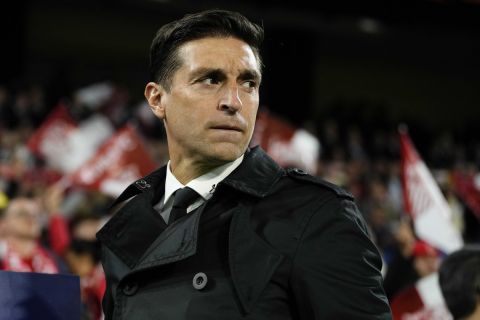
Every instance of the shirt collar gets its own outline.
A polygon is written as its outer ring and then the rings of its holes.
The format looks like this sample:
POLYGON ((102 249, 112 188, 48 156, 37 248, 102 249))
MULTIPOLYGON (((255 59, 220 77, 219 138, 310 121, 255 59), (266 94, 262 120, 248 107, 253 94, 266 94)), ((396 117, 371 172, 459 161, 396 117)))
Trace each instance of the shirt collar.
MULTIPOLYGON (((208 200, 212 196, 216 186, 241 164, 245 155, 242 156, 233 161, 218 167, 205 174, 194 179, 185 185, 195 190, 203 199, 208 200)), ((166 167, 165 191, 163 204, 166 204, 175 191, 186 186, 179 182, 170 170, 170 160, 166 167)))

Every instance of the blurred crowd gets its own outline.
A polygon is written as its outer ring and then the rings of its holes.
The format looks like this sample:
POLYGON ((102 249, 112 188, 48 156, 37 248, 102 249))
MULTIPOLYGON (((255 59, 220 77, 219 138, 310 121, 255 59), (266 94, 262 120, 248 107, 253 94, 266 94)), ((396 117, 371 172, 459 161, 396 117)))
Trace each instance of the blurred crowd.
MULTIPOLYGON (((43 122, 54 106, 47 104, 42 85, 30 84, 13 88, 0 86, 0 269, 4 270, 55 273, 71 273, 80 276, 85 319, 102 319, 100 304, 106 282, 99 262, 100 254, 95 234, 108 219, 108 207, 114 198, 96 191, 62 185, 62 175, 48 166, 45 160, 31 152, 27 145, 28 139, 43 122)), ((391 302, 405 294, 404 290, 421 278, 438 271, 442 258, 442 254, 416 238, 411 220, 404 210, 400 173, 400 153, 396 126, 372 133, 362 124, 343 125, 341 118, 327 117, 308 127, 318 138, 321 144, 317 175, 348 190, 353 194, 384 260, 385 289, 391 302)), ((106 115, 116 129, 128 122, 135 124, 155 162, 160 166, 167 161, 166 141, 162 125, 141 101, 133 101, 127 89, 115 86, 99 86, 87 92, 81 90, 66 96, 64 100, 75 120, 80 121, 96 113, 106 115)), ((445 133, 428 142, 429 150, 418 150, 426 155, 427 165, 433 164, 432 172, 451 208, 455 225, 462 234, 466 243, 480 243, 480 221, 455 192, 451 182, 451 175, 454 170, 461 170, 478 172, 480 152, 474 151, 467 153, 461 143, 445 133)))

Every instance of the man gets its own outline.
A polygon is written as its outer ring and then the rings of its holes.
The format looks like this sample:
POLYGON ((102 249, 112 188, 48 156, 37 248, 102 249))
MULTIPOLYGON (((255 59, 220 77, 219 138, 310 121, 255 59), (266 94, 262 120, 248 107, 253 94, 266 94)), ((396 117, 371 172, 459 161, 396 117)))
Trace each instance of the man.
POLYGON ((259 50, 264 31, 238 13, 215 10, 188 15, 161 28, 152 43, 150 59, 153 81, 146 85, 145 96, 154 114, 163 121, 166 130, 170 160, 166 166, 131 185, 116 201, 116 213, 97 235, 103 245, 103 265, 108 279, 103 308, 108 319, 390 319, 390 310, 381 285, 381 260, 375 247, 369 239, 365 224, 348 193, 297 170, 283 170, 258 148, 247 149, 253 131, 259 100, 259 88, 261 80, 261 62, 259 50))
POLYGON ((476 246, 468 246, 452 253, 443 260, 440 267, 439 276, 440 287, 448 308, 455 319, 474 320, 480 320, 480 247, 476 246))
POLYGON ((60 271, 58 261, 54 255, 40 245, 39 241, 41 234, 40 211, 40 207, 35 200, 21 197, 11 200, 5 211, 0 217, 0 270, 24 272, 57 273, 60 271))

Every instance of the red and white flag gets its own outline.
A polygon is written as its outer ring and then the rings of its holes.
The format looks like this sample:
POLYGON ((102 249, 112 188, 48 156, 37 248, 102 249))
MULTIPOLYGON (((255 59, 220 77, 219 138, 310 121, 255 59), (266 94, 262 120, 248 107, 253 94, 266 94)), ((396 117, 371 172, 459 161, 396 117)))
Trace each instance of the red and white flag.
POLYGON ((44 157, 50 168, 57 170, 63 173, 68 173, 72 172, 78 168, 94 154, 97 149, 113 132, 113 128, 110 122, 106 117, 99 114, 92 116, 78 124, 71 117, 66 107, 61 104, 51 113, 40 127, 34 133, 28 141, 28 147, 36 154, 44 157))
POLYGON ((139 137, 132 126, 128 125, 119 130, 98 149, 95 155, 70 176, 69 181, 75 185, 88 188, 96 189, 112 196, 118 196, 130 183, 154 170, 157 166, 151 158, 139 137))
POLYGON ((406 130, 401 129, 400 133, 402 181, 405 209, 411 216, 414 222, 415 231, 418 237, 431 245, 447 254, 462 247, 463 241, 460 232, 456 229, 452 220, 452 214, 449 205, 428 169, 418 154, 413 144, 410 139, 406 130))
POLYGON ((280 165, 285 167, 290 166, 296 166, 312 174, 316 174, 317 170, 317 163, 320 153, 321 146, 317 138, 303 129, 297 128, 285 121, 265 110, 261 110, 258 114, 255 128, 251 143, 251 145, 259 145, 280 165))
POLYGON ((43 156, 52 168, 64 172, 67 161, 63 157, 69 155, 72 151, 72 146, 69 141, 69 136, 77 129, 77 125, 68 112, 67 108, 63 104, 59 104, 49 115, 43 123, 33 134, 30 138, 27 144, 30 150, 37 155, 43 156))
POLYGON ((100 114, 94 114, 85 120, 79 123, 78 127, 69 135, 68 140, 70 146, 70 153, 67 155, 63 155, 66 163, 64 165, 64 172, 69 173, 73 172, 76 170, 93 156, 97 150, 108 138, 112 136, 114 129, 109 119, 100 114))

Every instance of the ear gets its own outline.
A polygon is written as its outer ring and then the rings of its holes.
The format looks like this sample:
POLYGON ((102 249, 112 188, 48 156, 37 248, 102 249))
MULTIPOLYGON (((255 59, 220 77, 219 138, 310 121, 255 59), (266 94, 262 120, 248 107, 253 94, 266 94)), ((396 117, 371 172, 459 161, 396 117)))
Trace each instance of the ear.
POLYGON ((162 102, 162 98, 164 95, 165 91, 161 85, 154 82, 148 82, 145 88, 144 94, 147 101, 153 113, 160 119, 165 119, 165 108, 162 102))

